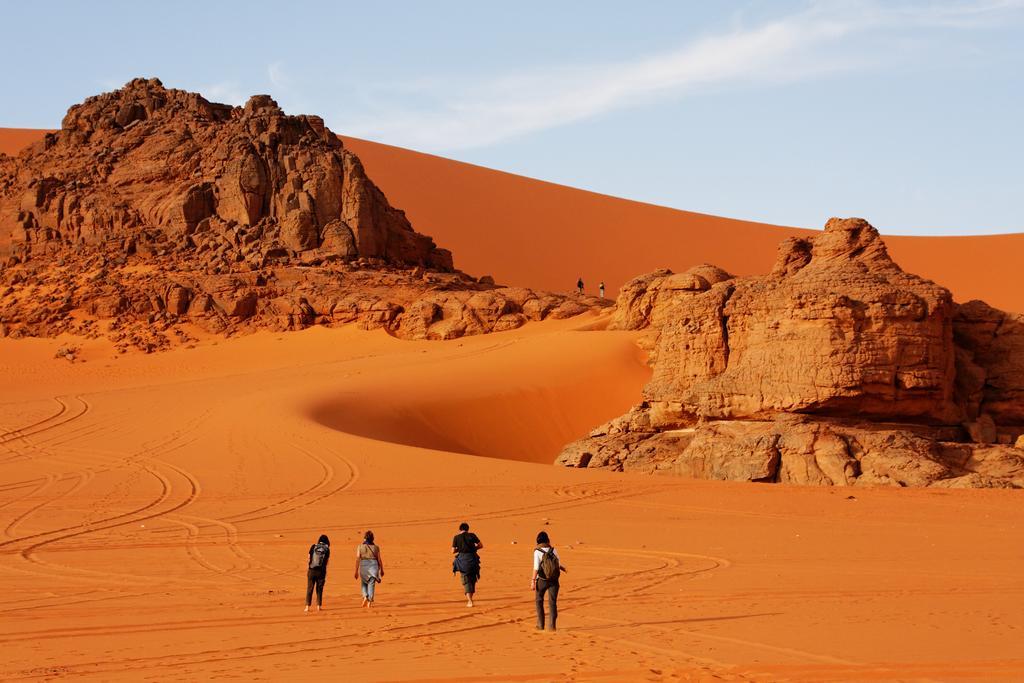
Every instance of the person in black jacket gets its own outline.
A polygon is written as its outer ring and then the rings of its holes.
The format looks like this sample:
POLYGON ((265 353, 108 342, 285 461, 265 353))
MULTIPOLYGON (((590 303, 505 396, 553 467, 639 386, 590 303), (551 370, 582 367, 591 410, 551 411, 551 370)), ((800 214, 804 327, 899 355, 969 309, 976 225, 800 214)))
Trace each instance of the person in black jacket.
POLYGON ((317 611, 321 610, 323 593, 330 553, 330 542, 327 535, 321 535, 316 543, 310 546, 309 553, 309 559, 307 567, 307 582, 305 612, 309 612, 315 587, 317 601, 317 611))
POLYGON ((468 523, 463 522, 459 527, 460 533, 453 538, 452 545, 452 552, 455 556, 453 563, 453 573, 459 571, 467 600, 467 607, 474 607, 473 598, 475 594, 475 586, 480 576, 480 559, 477 551, 483 548, 483 544, 475 534, 470 532, 468 523))

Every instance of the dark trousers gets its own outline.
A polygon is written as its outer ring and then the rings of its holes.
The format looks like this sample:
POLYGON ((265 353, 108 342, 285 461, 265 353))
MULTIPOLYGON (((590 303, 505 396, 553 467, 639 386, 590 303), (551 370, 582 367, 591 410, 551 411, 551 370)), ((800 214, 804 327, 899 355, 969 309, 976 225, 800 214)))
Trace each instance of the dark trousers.
POLYGON ((545 625, 544 597, 546 592, 548 598, 550 617, 550 628, 555 631, 557 618, 557 598, 560 584, 556 581, 550 582, 542 578, 538 578, 536 586, 535 599, 537 618, 537 627, 542 630, 545 625))
POLYGON ((306 606, 309 606, 312 601, 313 592, 315 587, 317 599, 317 606, 322 605, 322 598, 326 575, 325 571, 321 569, 309 569, 307 573, 306 606))
POLYGON ((453 562, 453 571, 457 571, 461 573, 461 580, 464 587, 464 591, 467 595, 471 595, 475 594, 475 587, 480 575, 480 560, 478 555, 474 552, 470 553, 458 553, 453 562))

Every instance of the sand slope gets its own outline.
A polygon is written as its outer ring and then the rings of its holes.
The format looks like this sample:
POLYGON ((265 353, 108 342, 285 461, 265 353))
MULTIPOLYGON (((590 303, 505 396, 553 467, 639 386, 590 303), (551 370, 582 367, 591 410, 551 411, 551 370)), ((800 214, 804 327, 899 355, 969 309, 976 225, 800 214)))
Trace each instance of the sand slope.
MULTIPOLYGON (((405 209, 414 225, 454 252, 457 266, 473 273, 491 273, 500 281, 560 291, 571 289, 579 273, 592 289, 603 278, 611 293, 632 277, 664 266, 679 271, 706 261, 740 275, 763 273, 771 268, 779 241, 807 231, 671 209, 579 190, 386 145, 345 137, 346 144, 363 160, 368 171, 394 204, 405 209)), ((951 289, 958 301, 979 298, 1005 310, 1024 311, 1024 290, 1018 273, 1024 260, 1024 234, 994 236, 926 237, 888 236, 886 240, 896 261, 907 270, 932 279, 951 289)), ((884 233, 887 226, 875 225, 884 233)))
POLYGON ((0 153, 15 155, 26 146, 42 138, 44 134, 49 131, 42 129, 30 129, 0 128, 0 153))
POLYGON ((62 340, 0 341, 0 679, 42 679, 69 674, 89 680, 276 679, 578 681, 1020 679, 1024 675, 1019 636, 1024 628, 1024 517, 1019 492, 805 489, 622 475, 463 455, 401 444, 430 443, 532 460, 632 403, 647 376, 630 335, 577 331, 579 320, 530 325, 517 331, 449 342, 404 342, 351 328, 257 335, 149 356, 112 357, 103 342, 87 343, 82 364, 52 358, 62 340), (570 571, 564 579, 558 635, 535 633, 528 585, 531 539, 541 528, 549 530, 570 571), (466 610, 449 567, 448 541, 462 519, 468 519, 486 544, 478 608, 466 610), (374 528, 387 565, 376 611, 361 612, 351 557, 360 533, 374 528), (305 551, 321 531, 334 541, 324 613, 302 614, 305 551))
MULTIPOLYGON (((807 231, 666 208, 588 192, 374 142, 344 136, 345 143, 362 159, 370 175, 388 196, 392 204, 405 210, 415 227, 454 252, 457 267, 476 275, 491 274, 500 282, 555 291, 569 291, 581 275, 592 293, 603 279, 611 297, 625 280, 663 266, 679 271, 702 262, 716 264, 738 275, 765 273, 772 265, 778 243, 787 236, 803 234, 807 231)), ((948 286, 960 302, 978 298, 1005 310, 1024 312, 1024 291, 1018 274, 1024 259, 1024 234, 992 236, 938 237, 887 237, 891 252, 905 269, 948 286)), ((0 152, 15 153, 46 131, 0 128, 0 152)), ((884 233, 887 226, 876 225, 884 233)))

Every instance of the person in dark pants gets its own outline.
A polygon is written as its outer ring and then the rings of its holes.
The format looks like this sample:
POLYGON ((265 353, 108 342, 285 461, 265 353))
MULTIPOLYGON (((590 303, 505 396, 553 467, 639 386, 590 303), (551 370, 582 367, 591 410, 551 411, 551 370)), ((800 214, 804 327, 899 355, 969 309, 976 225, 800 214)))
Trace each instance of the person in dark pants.
POLYGON ((550 544, 548 534, 542 530, 537 536, 537 545, 533 554, 533 571, 531 587, 535 593, 535 602, 537 617, 537 630, 544 630, 545 624, 544 595, 548 596, 550 619, 550 630, 555 632, 557 619, 557 600, 560 574, 566 571, 555 550, 550 544))
POLYGON ((577 282, 577 286, 578 294, 583 295, 584 293, 584 283, 582 279, 583 278, 579 278, 577 282))
POLYGON ((307 582, 305 610, 308 613, 312 602, 313 593, 315 588, 317 600, 317 611, 321 610, 323 593, 330 552, 330 541, 326 535, 321 535, 316 543, 309 548, 309 559, 307 567, 307 582))
POLYGON ((459 527, 460 533, 453 538, 452 545, 452 552, 455 556, 453 563, 453 573, 459 571, 467 600, 467 607, 474 607, 473 599, 475 594, 475 586, 480 576, 480 559, 477 551, 483 548, 483 544, 475 534, 470 532, 468 523, 463 522, 459 527))

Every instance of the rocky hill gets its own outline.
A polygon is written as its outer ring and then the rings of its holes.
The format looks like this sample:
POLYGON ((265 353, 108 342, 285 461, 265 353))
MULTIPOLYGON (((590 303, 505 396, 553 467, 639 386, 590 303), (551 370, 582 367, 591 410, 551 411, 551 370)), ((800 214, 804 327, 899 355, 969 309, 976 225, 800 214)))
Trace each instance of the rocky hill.
POLYGON ((451 253, 416 231, 366 174, 360 162, 316 116, 286 116, 268 95, 253 96, 242 108, 209 102, 198 94, 165 88, 158 79, 135 79, 117 91, 93 97, 69 109, 60 129, 15 157, 0 156, 0 336, 51 336, 59 333, 108 334, 122 345, 154 350, 187 333, 188 323, 223 334, 258 328, 293 329, 315 324, 357 323, 384 328, 404 337, 449 338, 517 327, 530 319, 572 315, 605 304, 601 301, 497 287, 489 278, 476 279, 454 270, 451 253))
POLYGON ((678 275, 663 270, 635 279, 621 290, 613 328, 646 331, 653 374, 639 406, 565 449, 557 461, 563 465, 672 473, 700 478, 829 485, 871 484, 959 486, 1024 486, 1024 451, 1011 445, 1024 443, 1024 317, 995 310, 982 302, 954 303, 948 289, 903 271, 890 257, 878 232, 862 219, 831 219, 820 235, 783 241, 773 271, 766 276, 737 278, 713 266, 700 266, 678 275))

